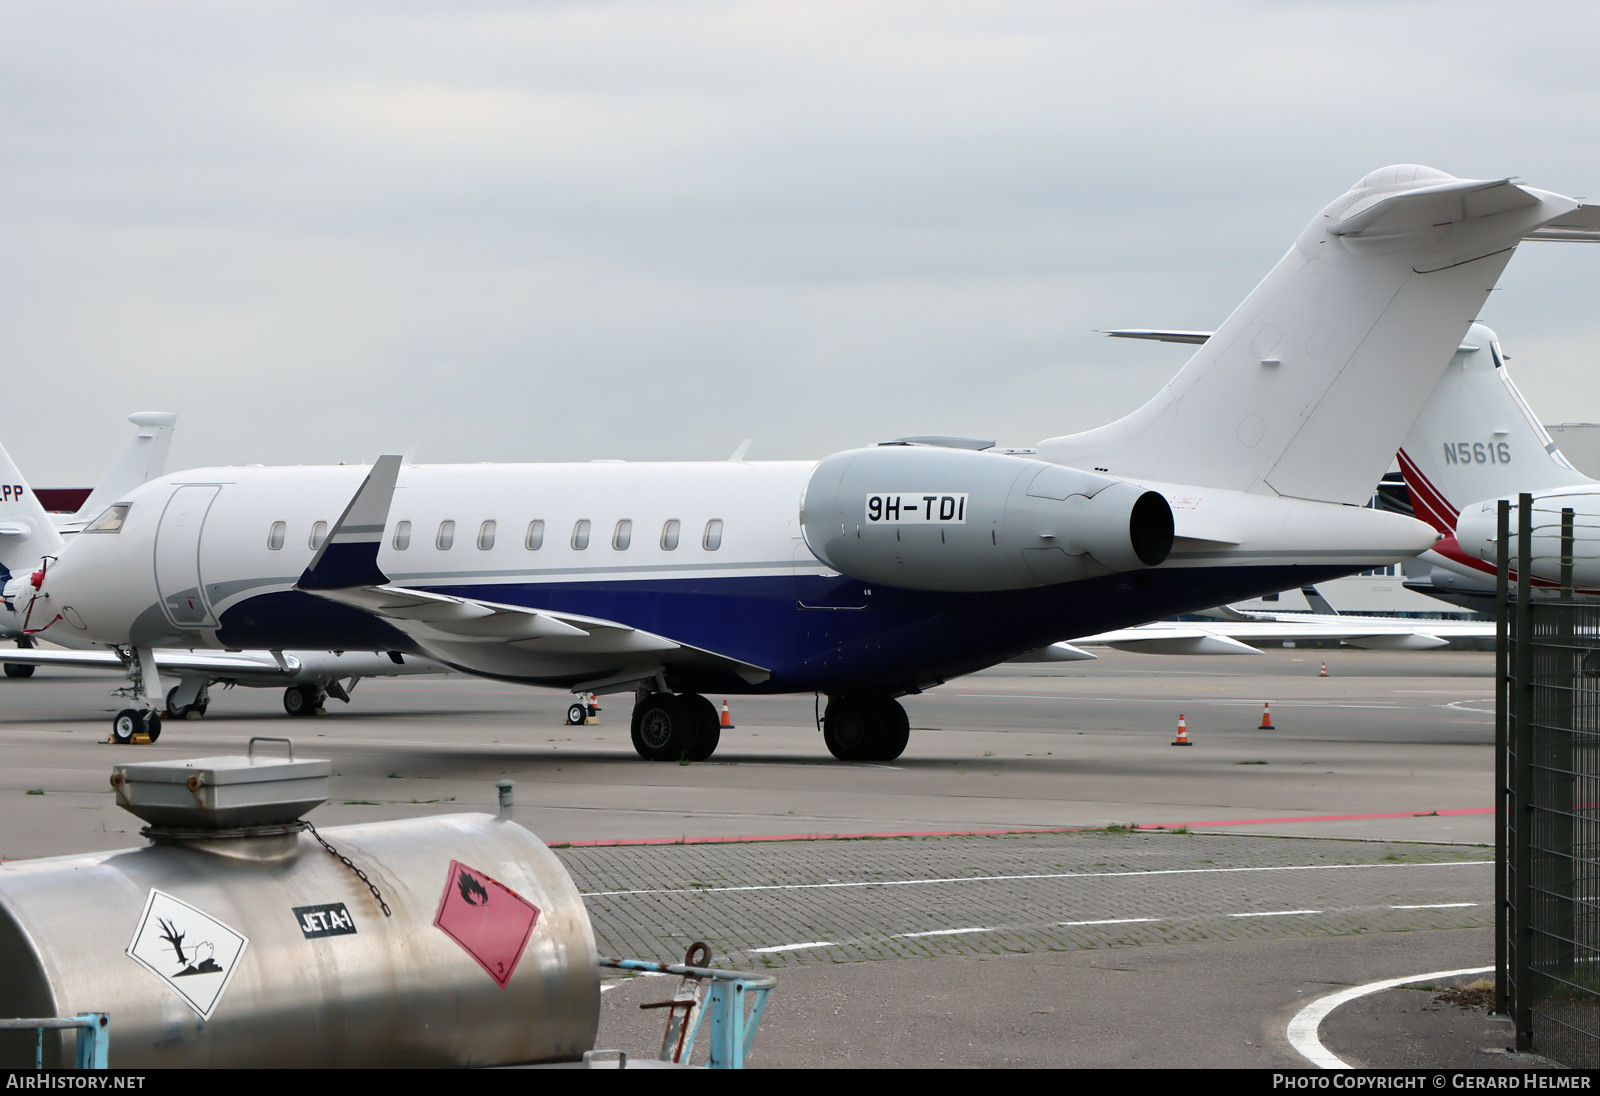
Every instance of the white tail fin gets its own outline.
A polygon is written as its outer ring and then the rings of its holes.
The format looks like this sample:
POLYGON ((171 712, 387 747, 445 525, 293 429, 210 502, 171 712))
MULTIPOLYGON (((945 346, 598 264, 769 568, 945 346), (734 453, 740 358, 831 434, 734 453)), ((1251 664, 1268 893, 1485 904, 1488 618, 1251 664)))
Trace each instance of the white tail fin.
POLYGON ((1526 491, 1533 493, 1594 482, 1575 469, 1561 453, 1511 380, 1495 332, 1481 324, 1473 324, 1398 453, 1417 516, 1441 531, 1453 534, 1459 510, 1473 503, 1526 491))
POLYGON ((79 528, 96 517, 108 506, 122 499, 128 492, 163 473, 175 426, 176 414, 168 412, 139 412, 129 416, 129 421, 137 428, 134 436, 123 449, 77 512, 60 525, 69 530, 79 528))
POLYGON ((1134 478, 1354 504, 1366 501, 1518 243, 1529 233, 1579 208, 1574 200, 1508 182, 1462 180, 1425 167, 1402 165, 1371 173, 1318 214, 1281 261, 1154 399, 1121 420, 1093 431, 1040 442, 1042 459, 1134 478))
POLYGON ((49 516, 8 454, 0 447, 0 566, 11 575, 35 569, 42 557, 58 553, 63 542, 49 516))

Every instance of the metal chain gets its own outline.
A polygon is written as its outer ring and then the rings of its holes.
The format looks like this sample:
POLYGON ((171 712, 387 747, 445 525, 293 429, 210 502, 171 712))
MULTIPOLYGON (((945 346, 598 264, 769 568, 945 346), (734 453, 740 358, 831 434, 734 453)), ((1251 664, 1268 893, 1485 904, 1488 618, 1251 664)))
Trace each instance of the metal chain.
POLYGON ((372 883, 368 876, 347 857, 340 853, 328 842, 320 834, 312 823, 305 821, 306 827, 327 852, 342 861, 369 889, 386 917, 392 916, 390 908, 376 885, 372 883))

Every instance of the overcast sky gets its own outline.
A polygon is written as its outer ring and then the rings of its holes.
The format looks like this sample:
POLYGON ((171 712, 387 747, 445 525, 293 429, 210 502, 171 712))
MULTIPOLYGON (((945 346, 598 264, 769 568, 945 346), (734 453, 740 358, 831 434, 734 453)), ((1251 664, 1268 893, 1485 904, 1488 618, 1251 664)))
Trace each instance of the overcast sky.
MULTIPOLYGON (((125 438, 135 409, 180 413, 171 464, 360 462, 417 444, 420 460, 721 459, 748 436, 752 458, 808 457, 907 433, 969 433, 1016 445, 1104 423, 1143 402, 1185 360, 1184 348, 1105 340, 1096 327, 1213 328, 1270 268, 1312 214, 1372 168, 1403 161, 1600 199, 1600 82, 1593 57, 1600 5, 1448 2, 722 2, 8 2, 0 1, 0 329, 8 397, 0 436, 37 486, 90 484, 125 438)), ((1519 383, 1545 421, 1600 420, 1600 246, 1530 243, 1521 248, 1481 317, 1501 332, 1519 383)))

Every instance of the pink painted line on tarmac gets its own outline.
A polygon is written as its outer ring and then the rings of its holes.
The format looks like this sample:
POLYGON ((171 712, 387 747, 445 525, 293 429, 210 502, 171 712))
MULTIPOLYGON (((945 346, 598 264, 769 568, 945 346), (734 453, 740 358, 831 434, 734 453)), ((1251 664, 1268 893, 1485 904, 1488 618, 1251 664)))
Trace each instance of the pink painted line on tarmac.
MULTIPOLYGON (((1075 833, 1104 827, 1077 827, 976 830, 916 831, 758 835, 605 839, 550 842, 550 847, 604 847, 847 840, 969 836, 990 836, 1075 833)), ((1419 812, 1401 812, 1245 819, 1163 824, 1138 824, 1135 828, 1141 830, 1236 826, 1301 822, 1322 822, 1492 814, 1494 808, 1467 808, 1419 812)))

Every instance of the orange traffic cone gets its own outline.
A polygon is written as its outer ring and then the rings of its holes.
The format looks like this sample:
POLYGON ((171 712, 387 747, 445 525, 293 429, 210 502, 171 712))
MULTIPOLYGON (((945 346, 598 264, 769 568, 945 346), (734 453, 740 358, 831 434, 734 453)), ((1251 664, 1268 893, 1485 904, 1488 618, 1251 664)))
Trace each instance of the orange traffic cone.
POLYGON ((1181 713, 1178 718, 1178 727, 1175 740, 1170 744, 1174 746, 1188 746, 1191 744, 1188 738, 1184 716, 1181 713))
POLYGON ((1321 664, 1321 668, 1319 674, 1320 677, 1328 677, 1326 663, 1324 660, 1321 664))
POLYGON ((1270 712, 1270 702, 1264 702, 1264 710, 1261 723, 1258 730, 1270 730, 1274 729, 1270 712))
POLYGON ((731 721, 728 704, 725 698, 722 705, 720 721, 720 729, 734 729, 735 725, 731 721))

